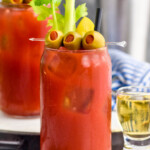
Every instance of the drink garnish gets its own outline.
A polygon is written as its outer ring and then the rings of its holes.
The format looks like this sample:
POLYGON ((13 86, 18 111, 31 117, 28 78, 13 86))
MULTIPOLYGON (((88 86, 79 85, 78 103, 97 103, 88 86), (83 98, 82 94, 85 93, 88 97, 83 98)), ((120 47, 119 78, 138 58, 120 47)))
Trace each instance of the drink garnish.
MULTIPOLYGON (((106 42, 105 44, 108 46, 119 46, 125 48, 127 46, 127 42, 126 41, 122 41, 120 42, 106 42)), ((45 39, 43 38, 29 38, 30 41, 41 42, 45 42, 45 39)))
POLYGON ((68 49, 72 50, 76 50, 81 48, 82 37, 79 33, 75 32, 68 32, 64 37, 63 42, 64 46, 68 49))
POLYGON ((52 30, 48 32, 45 38, 45 43, 48 47, 57 49, 58 48, 62 45, 63 38, 64 36, 62 32, 58 30, 52 30))
POLYGON ((15 4, 13 5, 20 4, 27 4, 32 0, 2 0, 2 3, 6 4, 4 3, 9 4, 15 4))
MULTIPOLYGON (((66 2, 64 6, 65 8, 65 13, 64 15, 60 14, 58 8, 61 3, 61 0, 42 0, 44 1, 38 0, 32 0, 30 3, 31 7, 32 6, 35 13, 38 14, 38 20, 43 20, 48 19, 48 26, 52 26, 51 30, 49 31, 59 31, 64 34, 68 34, 70 32, 74 33, 74 35, 69 35, 74 37, 75 42, 72 41, 72 43, 70 42, 64 41, 64 45, 66 45, 66 48, 72 49, 71 48, 75 49, 79 49, 81 44, 81 39, 77 32, 76 34, 75 32, 76 30, 76 21, 77 23, 79 19, 88 15, 87 10, 86 4, 85 3, 80 5, 76 8, 75 7, 75 0, 66 0, 66 2), (53 20, 49 19, 49 18, 52 14, 53 20), (74 43, 76 44, 77 42, 77 45, 74 45, 74 43), (73 46, 68 46, 71 44, 73 46), (79 38, 76 38, 77 37, 79 38)), ((46 45, 51 48, 58 48, 60 47, 63 40, 62 38, 59 39, 59 44, 53 44, 58 42, 54 40, 58 40, 57 38, 53 40, 51 39, 50 34, 50 33, 54 33, 52 32, 48 32, 46 36, 45 41, 46 45)))
POLYGON ((81 47, 85 49, 93 49, 100 48, 105 46, 105 40, 103 36, 98 32, 94 30, 94 23, 88 18, 84 16, 88 16, 87 8, 85 3, 80 5, 76 8, 75 7, 75 0, 65 0, 66 3, 64 5, 65 9, 65 13, 64 15, 60 14, 58 8, 62 1, 63 0, 33 0, 29 3, 33 8, 36 14, 38 14, 38 20, 43 20, 48 19, 48 26, 52 26, 51 30, 47 33, 45 40, 46 46, 57 49, 62 46, 62 42, 67 49, 76 50, 81 49, 81 47), (61 35, 65 34, 64 35, 64 37, 57 37, 53 38, 56 34, 58 35, 59 30, 62 34, 61 35), (79 19, 83 17, 84 17, 79 24, 77 28, 76 30, 76 24, 79 20, 79 19), (48 18, 52 15, 53 20, 52 20, 48 18), (59 38, 59 42, 58 43, 58 38, 59 38))
POLYGON ((43 20, 48 19, 48 24, 48 26, 52 26, 52 29, 50 30, 59 30, 63 32, 65 34, 71 31, 75 31, 76 29, 76 23, 80 18, 88 15, 87 10, 86 4, 85 3, 80 5, 76 8, 75 7, 75 0, 66 0, 66 2, 64 6, 65 8, 65 15, 60 14, 58 8, 61 3, 62 0, 32 0, 30 3, 35 13, 38 14, 38 20, 43 20), (48 18, 52 15, 53 19, 54 20, 49 19, 48 18))
POLYGON ((87 17, 84 17, 79 23, 77 27, 76 32, 78 32, 82 37, 89 31, 94 31, 94 26, 95 26, 93 22, 87 17))
POLYGON ((84 49, 95 49, 103 47, 105 47, 105 40, 103 36, 103 35, 96 31, 90 31, 86 33, 82 41, 82 45, 84 49))

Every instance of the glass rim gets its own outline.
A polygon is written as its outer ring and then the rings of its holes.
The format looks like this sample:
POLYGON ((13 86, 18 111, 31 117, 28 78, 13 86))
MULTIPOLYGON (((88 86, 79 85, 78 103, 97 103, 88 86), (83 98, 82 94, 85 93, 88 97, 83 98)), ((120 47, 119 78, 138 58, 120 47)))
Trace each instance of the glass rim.
POLYGON ((61 49, 58 49, 50 48, 46 46, 45 45, 45 49, 48 51, 52 51, 63 52, 78 53, 83 53, 90 52, 103 51, 107 49, 108 49, 107 46, 101 48, 86 50, 82 49, 78 50, 74 50, 64 49, 65 50, 61 49))
POLYGON ((128 90, 133 89, 144 89, 144 91, 137 91, 135 92, 138 92, 142 94, 142 93, 146 94, 145 93, 148 95, 150 95, 150 87, 146 86, 126 86, 119 88, 116 93, 118 95, 122 95, 120 94, 127 95, 133 95, 133 91, 129 92, 125 92, 124 90, 130 89, 128 90), (145 91, 146 90, 148 90, 149 88, 149 91, 145 91))

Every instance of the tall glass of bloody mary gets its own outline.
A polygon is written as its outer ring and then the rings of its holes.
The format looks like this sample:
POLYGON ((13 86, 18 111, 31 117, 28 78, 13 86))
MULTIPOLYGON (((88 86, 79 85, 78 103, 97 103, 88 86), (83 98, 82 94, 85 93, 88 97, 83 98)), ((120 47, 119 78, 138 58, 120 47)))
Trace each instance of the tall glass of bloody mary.
POLYGON ((41 129, 41 150, 111 150, 111 131, 110 127, 111 117, 111 63, 110 58, 107 51, 107 47, 103 47, 98 49, 90 50, 68 50, 64 48, 53 49, 46 47, 41 61, 41 129))
POLYGON ((75 7, 75 0, 65 0, 65 14, 58 14, 57 9, 61 2, 61 0, 45 0, 40 2, 35 1, 32 6, 33 8, 37 5, 40 11, 43 7, 43 5, 47 7, 45 15, 46 16, 52 11, 53 20, 48 22, 54 26, 49 30, 45 37, 45 49, 41 61, 41 77, 40 81, 41 111, 41 150, 111 150, 111 131, 110 127, 111 119, 111 63, 104 38, 102 34, 94 30, 94 24, 87 16, 87 8, 85 3, 75 7), (77 26, 75 25, 80 19, 83 18, 77 26))
POLYGON ((0 103, 0 107, 2 111, 10 115, 17 116, 27 116, 38 115, 40 111, 40 61, 44 48, 44 42, 32 42, 28 39, 33 37, 38 38, 45 37, 46 31, 47 31, 46 26, 47 21, 37 21, 37 17, 30 6, 22 4, 18 5, 6 4, 0 4, 0 27, 1 25, 0 34, 0 96, 1 94, 0 103))

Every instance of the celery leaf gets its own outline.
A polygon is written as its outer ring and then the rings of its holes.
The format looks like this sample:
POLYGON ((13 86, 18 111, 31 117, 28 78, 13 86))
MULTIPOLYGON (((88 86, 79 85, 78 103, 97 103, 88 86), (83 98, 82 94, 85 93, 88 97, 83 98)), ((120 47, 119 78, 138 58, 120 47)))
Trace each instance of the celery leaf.
POLYGON ((82 17, 84 17, 88 15, 86 4, 86 3, 79 5, 76 9, 76 22, 82 17))
POLYGON ((61 3, 62 0, 31 0, 34 1, 35 5, 38 6, 47 5, 52 3, 53 1, 56 7, 58 7, 61 3))
MULTIPOLYGON (((58 13, 56 13, 56 16, 59 21, 58 26, 58 30, 63 31, 64 23, 64 16, 58 13)), ((47 26, 51 26, 52 27, 51 30, 55 29, 54 23, 53 20, 48 20, 48 22, 47 26)))
POLYGON ((61 4, 62 0, 32 0, 30 3, 30 4, 32 7, 35 13, 38 15, 37 19, 40 20, 45 20, 51 16, 49 15, 52 15, 53 19, 54 20, 50 20, 48 19, 48 25, 46 26, 53 26, 53 29, 57 29, 55 30, 61 29, 62 31, 64 17, 56 12, 59 11, 58 8, 59 5, 61 4), (48 5, 49 4, 51 5, 48 5))
POLYGON ((38 6, 42 6, 43 4, 47 5, 51 2, 48 0, 31 0, 34 1, 35 5, 38 6))
POLYGON ((54 2, 57 8, 60 4, 61 4, 62 0, 54 0, 54 2))
POLYGON ((36 6, 33 0, 32 2, 31 0, 30 4, 32 7, 34 11, 38 16, 37 18, 39 21, 44 20, 49 17, 52 13, 52 9, 45 6, 36 6))

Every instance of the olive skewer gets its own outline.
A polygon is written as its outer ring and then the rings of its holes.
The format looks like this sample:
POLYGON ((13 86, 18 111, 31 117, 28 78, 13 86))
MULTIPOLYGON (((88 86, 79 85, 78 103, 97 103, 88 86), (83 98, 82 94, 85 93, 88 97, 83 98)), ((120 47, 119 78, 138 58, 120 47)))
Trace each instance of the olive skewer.
MULTIPOLYGON (((127 46, 127 42, 126 41, 122 41, 120 42, 106 42, 106 45, 111 45, 115 46, 126 47, 127 46)), ((29 38, 30 41, 36 41, 41 42, 45 42, 45 39, 43 38, 29 38)))

